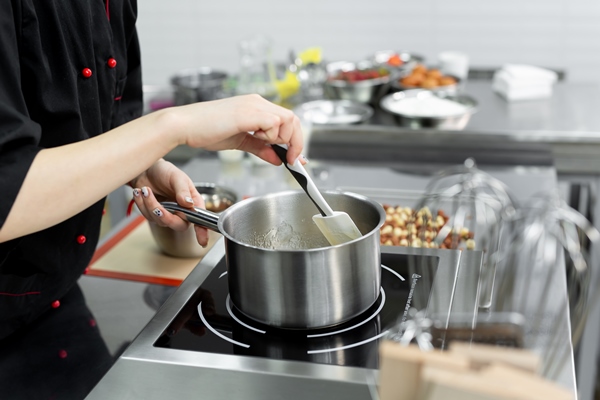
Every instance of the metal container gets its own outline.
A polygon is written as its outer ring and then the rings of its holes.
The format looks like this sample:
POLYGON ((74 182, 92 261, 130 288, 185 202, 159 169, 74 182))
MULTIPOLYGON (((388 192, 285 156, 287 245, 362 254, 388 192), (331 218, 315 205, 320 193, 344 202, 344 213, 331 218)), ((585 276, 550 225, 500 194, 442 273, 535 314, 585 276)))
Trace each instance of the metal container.
POLYGON ((339 72, 346 72, 371 69, 380 67, 368 61, 364 61, 357 63, 342 61, 330 63, 326 67, 328 77, 324 84, 324 92, 327 98, 334 100, 349 100, 364 103, 377 103, 383 95, 387 93, 391 79, 391 75, 384 76, 377 78, 351 82, 343 80, 333 79, 339 72))
MULTIPOLYGON (((181 258, 195 258, 203 256, 221 236, 218 232, 209 231, 209 239, 207 247, 203 247, 198 244, 194 228, 190 226, 185 231, 176 231, 170 228, 160 226, 154 223, 149 223, 150 231, 157 245, 161 251, 170 256, 181 258)), ((206 209, 216 212, 220 212, 227 208, 236 202, 238 198, 237 194, 231 189, 211 183, 195 183, 196 188, 203 198, 205 202, 206 209)))
POLYGON ((195 69, 186 69, 179 72, 171 78, 171 84, 174 89, 174 97, 175 105, 182 105, 205 101, 215 100, 224 97, 224 89, 223 85, 228 76, 226 72, 220 71, 207 67, 203 67, 195 69))
POLYGON ((425 63, 425 58, 421 55, 404 51, 386 50, 382 50, 374 53, 370 58, 374 64, 384 66, 397 73, 396 75, 400 75, 407 72, 410 72, 415 65, 425 63), (401 65, 393 65, 388 61, 393 57, 397 57, 401 61, 401 65))
POLYGON ((382 98, 380 104, 381 109, 393 115, 400 126, 412 128, 416 129, 427 128, 458 130, 464 129, 468 123, 471 117, 477 110, 477 101, 473 98, 465 94, 457 95, 449 94, 439 91, 432 91, 424 89, 413 89, 392 93, 382 98), (399 111, 399 106, 404 103, 418 99, 426 100, 432 98, 439 98, 451 101, 461 106, 461 111, 454 114, 436 114, 437 110, 431 109, 429 114, 423 112, 425 107, 421 107, 421 114, 410 114, 405 112, 399 111))
POLYGON ((166 209, 192 222, 220 232, 225 238, 228 278, 231 300, 234 306, 247 317, 270 326, 293 329, 316 329, 343 323, 367 310, 379 297, 381 283, 380 228, 385 220, 385 212, 379 203, 357 194, 340 192, 323 192, 324 196, 333 209, 348 213, 364 235, 350 242, 331 247, 311 219, 317 210, 304 191, 287 191, 244 200, 224 211, 219 215, 198 209, 194 211, 180 207, 175 203, 162 203, 166 209))
POLYGON ((332 125, 360 123, 371 118, 374 112, 372 107, 367 104, 348 100, 316 100, 303 103, 293 109, 294 113, 299 117, 301 121, 307 121, 312 124, 319 125, 332 125))

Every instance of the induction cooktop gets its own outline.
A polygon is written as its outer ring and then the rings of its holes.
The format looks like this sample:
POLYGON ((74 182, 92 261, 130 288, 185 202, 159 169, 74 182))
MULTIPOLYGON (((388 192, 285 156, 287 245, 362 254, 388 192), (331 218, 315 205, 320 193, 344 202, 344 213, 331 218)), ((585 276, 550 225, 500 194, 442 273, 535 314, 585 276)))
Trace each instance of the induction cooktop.
POLYGON ((343 324, 316 330, 293 330, 270 327, 245 317, 232 303, 229 294, 225 256, 220 260, 154 343, 154 347, 223 354, 243 355, 276 359, 303 361, 327 364, 373 368, 379 367, 377 354, 379 340, 406 318, 410 308, 421 309, 427 308, 439 263, 439 256, 418 254, 403 254, 399 249, 387 250, 383 246, 381 257, 381 287, 378 299, 368 310, 343 324))

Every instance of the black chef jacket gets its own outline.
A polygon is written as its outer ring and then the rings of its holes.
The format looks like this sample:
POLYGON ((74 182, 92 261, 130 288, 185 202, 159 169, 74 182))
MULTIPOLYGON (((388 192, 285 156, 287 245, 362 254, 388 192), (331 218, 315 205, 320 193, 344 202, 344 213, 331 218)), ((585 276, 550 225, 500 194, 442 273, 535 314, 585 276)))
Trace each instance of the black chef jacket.
MULTIPOLYGON (((93 137, 140 115, 142 110, 141 71, 138 41, 135 26, 137 14, 136 0, 5 0, 0 3, 0 140, 0 226, 4 223, 33 159, 40 150, 84 140, 93 137)), ((97 244, 104 199, 68 220, 48 229, 0 244, 0 341, 46 312, 51 312, 61 299, 73 286, 88 264, 97 244)), ((81 189, 73 187, 73 193, 81 189)))
MULTIPOLYGON (((136 0, 2 0, 0 7, 0 227, 4 223, 34 158, 40 150, 88 139, 141 115, 142 101, 140 56, 135 26, 137 11, 136 0)), ((97 244, 104 199, 63 223, 33 234, 0 244, 0 399, 81 399, 110 366, 112 360, 76 283, 89 262, 97 244)), ((73 193, 81 189, 73 187, 73 193)))

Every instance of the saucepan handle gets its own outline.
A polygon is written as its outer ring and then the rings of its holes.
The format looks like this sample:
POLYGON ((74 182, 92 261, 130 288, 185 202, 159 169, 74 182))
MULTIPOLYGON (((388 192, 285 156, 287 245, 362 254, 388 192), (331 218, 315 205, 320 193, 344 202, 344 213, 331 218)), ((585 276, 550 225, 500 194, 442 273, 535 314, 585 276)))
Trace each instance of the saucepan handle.
POLYGON ((207 210, 194 207, 194 209, 186 208, 182 207, 174 202, 162 202, 161 204, 165 209, 187 221, 214 231, 220 233, 218 226, 219 214, 207 210))

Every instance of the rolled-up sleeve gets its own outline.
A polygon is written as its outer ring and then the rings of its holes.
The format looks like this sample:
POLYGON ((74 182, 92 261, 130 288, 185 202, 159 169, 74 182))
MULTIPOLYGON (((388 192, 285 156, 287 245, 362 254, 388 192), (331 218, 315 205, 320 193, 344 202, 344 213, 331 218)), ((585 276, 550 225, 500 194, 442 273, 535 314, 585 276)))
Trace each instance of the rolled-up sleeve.
POLYGON ((0 68, 0 227, 2 227, 18 194, 27 173, 35 157, 41 149, 39 145, 41 134, 41 127, 29 118, 26 103, 22 94, 19 58, 19 39, 20 25, 17 20, 20 14, 18 8, 18 2, 8 1, 3 1, 0 12, 0 68))

